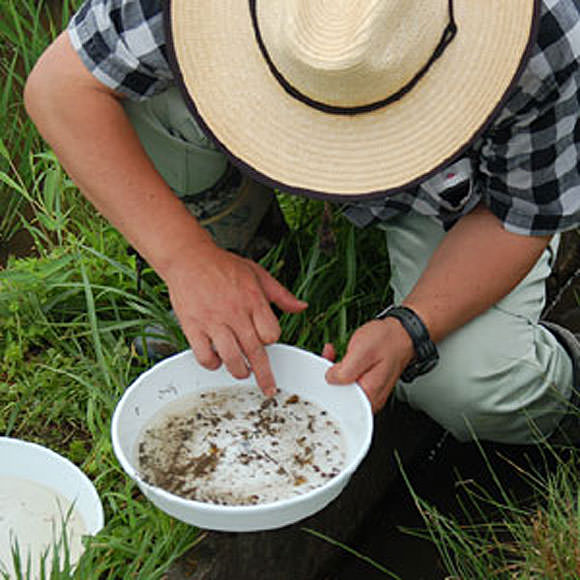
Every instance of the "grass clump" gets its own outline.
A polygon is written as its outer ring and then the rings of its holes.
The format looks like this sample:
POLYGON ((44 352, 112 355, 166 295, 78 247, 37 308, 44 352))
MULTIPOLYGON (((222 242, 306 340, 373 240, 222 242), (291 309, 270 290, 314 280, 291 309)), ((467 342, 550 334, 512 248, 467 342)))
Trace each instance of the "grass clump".
POLYGON ((14 178, 14 170, 30 184, 32 176, 29 160, 30 152, 43 152, 42 142, 31 121, 23 112, 23 89, 27 78, 35 62, 51 41, 64 28, 75 8, 80 5, 80 0, 2 0, 0 24, 0 134, 2 140, 0 151, 9 151, 13 166, 11 167, 6 155, 0 155, 0 259, 7 253, 7 246, 21 230, 20 212, 25 206, 26 199, 20 195, 15 195, 10 183, 6 183, 6 178, 14 178))
POLYGON ((107 526, 90 544, 73 576, 65 572, 53 578, 120 578, 130 573, 136 577, 161 578, 168 565, 198 540, 199 532, 164 515, 150 505, 127 478, 113 456, 109 435, 110 419, 115 405, 125 388, 147 365, 147 361, 140 360, 130 351, 129 338, 137 333, 147 318, 138 314, 136 308, 150 313, 152 318, 160 307, 157 298, 138 296, 131 288, 132 278, 126 274, 127 266, 111 260, 107 261, 93 248, 73 244, 51 250, 46 256, 14 261, 0 275, 0 332, 4 338, 0 348, 0 427, 3 435, 33 441, 49 447, 72 460, 93 480, 105 507, 107 526))
POLYGON ((578 490, 580 458, 576 450, 570 449, 557 451, 548 445, 539 449, 534 455, 537 461, 538 453, 542 459, 523 467, 507 459, 513 472, 507 479, 514 486, 514 477, 522 478, 515 485, 520 490, 516 494, 495 474, 493 466, 484 457, 493 482, 484 488, 472 479, 456 478, 459 513, 442 510, 417 495, 407 478, 407 483, 417 508, 425 523, 425 530, 406 530, 411 533, 431 540, 439 552, 441 564, 449 580, 478 579, 572 580, 580 577, 580 500, 578 490))

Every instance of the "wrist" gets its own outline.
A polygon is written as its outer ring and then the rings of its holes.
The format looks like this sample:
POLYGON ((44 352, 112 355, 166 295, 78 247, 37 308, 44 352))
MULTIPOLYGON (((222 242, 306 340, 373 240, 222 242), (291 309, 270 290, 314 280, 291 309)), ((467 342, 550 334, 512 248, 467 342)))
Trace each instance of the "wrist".
POLYGON ((166 283, 176 276, 180 276, 184 269, 184 267, 191 268, 201 264, 216 261, 216 252, 223 251, 217 246, 208 233, 203 230, 200 234, 188 232, 188 235, 178 237, 168 244, 163 244, 163 247, 156 251, 150 262, 151 265, 159 275, 166 283))
POLYGON ((389 347, 395 350, 397 358, 403 370, 415 356, 415 348, 410 336, 403 326, 400 321, 393 317, 387 317, 382 319, 376 319, 375 323, 382 325, 386 333, 386 341, 388 341, 389 347))
POLYGON ((383 321, 393 318, 398 322, 411 343, 411 349, 412 355, 401 374, 401 379, 405 382, 412 382, 415 378, 432 370, 436 365, 439 359, 438 351, 429 334, 429 332, 423 321, 415 311, 406 306, 391 305, 380 313, 378 314, 376 318, 383 321))

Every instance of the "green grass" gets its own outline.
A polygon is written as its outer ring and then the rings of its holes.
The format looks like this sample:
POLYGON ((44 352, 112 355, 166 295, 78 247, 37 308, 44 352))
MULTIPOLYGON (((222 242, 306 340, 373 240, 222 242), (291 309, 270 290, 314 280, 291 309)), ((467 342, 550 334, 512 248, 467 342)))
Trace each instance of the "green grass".
MULTIPOLYGON (((170 324, 184 348, 186 342, 167 313, 169 305, 164 288, 153 272, 146 270, 140 293, 136 291, 136 271, 119 234, 93 214, 89 231, 79 222, 89 210, 74 187, 60 187, 61 207, 72 208, 63 228, 52 230, 48 203, 33 204, 35 213, 28 227, 36 229, 37 257, 10 260, 7 268, 0 272, 0 331, 4 339, 0 345, 0 429, 3 435, 36 441, 72 459, 92 478, 105 505, 107 526, 90 545, 80 563, 75 578, 112 578, 125 577, 160 578, 172 561, 198 540, 198 531, 165 516, 145 500, 119 467, 110 448, 109 425, 112 412, 125 387, 150 364, 136 356, 130 347, 132 338, 142 333, 145 325, 152 323, 170 324)), ((306 214, 312 225, 297 249, 302 263, 295 284, 298 293, 310 301, 309 314, 284 318, 282 340, 319 352, 326 340, 337 338, 336 343, 345 347, 349 328, 378 309, 381 296, 375 285, 385 288, 386 264, 373 259, 373 266, 356 263, 357 244, 372 244, 375 249, 378 240, 363 236, 356 241, 350 227, 337 217, 338 249, 329 256, 319 250, 316 239, 316 214, 320 208, 314 203, 306 214), (326 276, 316 276, 321 272, 329 274, 333 284, 324 283, 326 276)), ((273 270, 283 267, 284 245, 274 249, 264 260, 273 270)), ((291 235, 284 244, 297 243, 291 235)))
POLYGON ((125 388, 147 364, 131 355, 127 338, 137 333, 147 318, 137 312, 137 308, 154 318, 161 306, 157 297, 139 297, 130 287, 134 282, 129 265, 107 261, 96 250, 69 242, 69 246, 55 249, 43 257, 17 261, 0 274, 0 327, 4 340, 0 349, 0 427, 4 435, 38 442, 61 453, 78 464, 94 482, 104 504, 107 524, 83 557, 76 574, 78 578, 119 578, 130 574, 145 578, 160 578, 168 564, 196 541, 198 531, 163 515, 146 502, 122 471, 113 456, 109 436, 110 418, 116 402, 125 388))
MULTIPOLYGON (((10 156, 18 174, 30 182, 31 172, 29 156, 31 152, 43 152, 41 141, 27 116, 22 114, 22 97, 24 84, 29 73, 39 56, 50 42, 66 25, 75 6, 80 4, 79 0, 38 1, 28 0, 0 0, 0 136, 6 149, 10 152, 10 156)), ((14 193, 10 186, 0 183, 0 248, 8 243, 21 227, 18 212, 24 205, 24 199, 14 193)), ((9 175, 13 171, 4 155, 0 160, 0 175, 9 175)))

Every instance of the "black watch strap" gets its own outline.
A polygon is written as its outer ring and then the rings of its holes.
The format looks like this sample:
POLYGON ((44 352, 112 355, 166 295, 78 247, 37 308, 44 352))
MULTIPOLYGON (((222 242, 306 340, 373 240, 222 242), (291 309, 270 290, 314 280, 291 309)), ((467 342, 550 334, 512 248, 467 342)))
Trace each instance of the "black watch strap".
POLYGON ((388 317, 393 317, 398 319, 409 335, 413 343, 415 351, 415 356, 402 373, 401 378, 404 382, 411 382, 418 376, 427 373, 435 367, 439 359, 437 348, 431 339, 428 331, 425 325, 419 316, 410 307, 391 305, 376 316, 376 318, 381 320, 388 317))

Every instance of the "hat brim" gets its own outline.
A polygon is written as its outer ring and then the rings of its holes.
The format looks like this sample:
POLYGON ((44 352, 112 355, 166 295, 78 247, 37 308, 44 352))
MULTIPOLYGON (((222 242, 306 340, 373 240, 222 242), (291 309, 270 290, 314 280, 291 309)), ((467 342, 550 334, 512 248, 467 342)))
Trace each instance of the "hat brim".
POLYGON ((248 2, 237 0, 170 0, 165 14, 169 58, 188 105, 198 121, 234 162, 263 182, 285 191, 325 198, 367 198, 410 187, 437 171, 465 151, 495 116, 524 67, 533 43, 539 18, 540 0, 453 0, 458 35, 413 89, 401 99, 380 109, 355 115, 336 115, 317 110, 289 95, 272 74, 257 45, 248 2))

